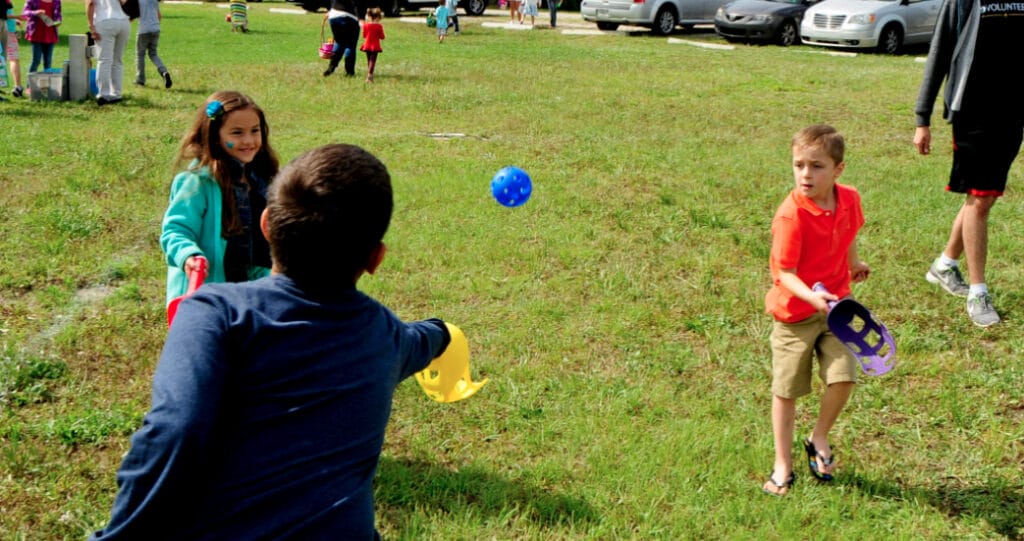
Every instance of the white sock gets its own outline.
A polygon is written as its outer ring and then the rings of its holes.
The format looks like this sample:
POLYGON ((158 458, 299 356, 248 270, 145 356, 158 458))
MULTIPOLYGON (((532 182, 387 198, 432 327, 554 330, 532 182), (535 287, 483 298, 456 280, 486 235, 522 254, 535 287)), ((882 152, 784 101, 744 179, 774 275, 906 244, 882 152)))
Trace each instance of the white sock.
POLYGON ((984 282, 979 284, 971 284, 969 287, 969 297, 974 298, 979 297, 988 293, 987 286, 984 282))
POLYGON ((947 257, 943 252, 936 260, 942 268, 952 268, 958 266, 958 260, 947 257))

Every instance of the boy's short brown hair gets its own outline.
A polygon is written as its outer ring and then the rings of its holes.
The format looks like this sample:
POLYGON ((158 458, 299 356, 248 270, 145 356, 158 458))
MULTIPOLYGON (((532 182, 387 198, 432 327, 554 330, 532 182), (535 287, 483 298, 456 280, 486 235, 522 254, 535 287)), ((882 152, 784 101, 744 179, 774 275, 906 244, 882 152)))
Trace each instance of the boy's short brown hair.
POLYGON ((272 184, 268 194, 267 221, 268 236, 275 270, 288 276, 304 287, 316 290, 336 290, 351 287, 361 271, 365 269, 374 250, 379 246, 388 227, 393 209, 393 197, 389 174, 384 164, 366 150, 353 145, 333 144, 317 148, 300 155, 283 168, 272 184))
POLYGON ((844 138, 834 127, 824 124, 816 124, 802 129, 793 136, 792 142, 792 146, 811 147, 817 147, 822 149, 833 159, 835 164, 838 165, 844 161, 845 147, 845 142, 844 138))

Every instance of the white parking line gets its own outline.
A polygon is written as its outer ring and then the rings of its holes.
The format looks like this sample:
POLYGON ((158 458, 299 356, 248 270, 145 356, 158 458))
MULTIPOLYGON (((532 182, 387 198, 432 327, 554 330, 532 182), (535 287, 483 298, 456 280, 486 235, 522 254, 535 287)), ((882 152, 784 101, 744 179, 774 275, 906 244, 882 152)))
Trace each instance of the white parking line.
POLYGON ((819 54, 838 57, 856 57, 858 53, 845 52, 831 51, 805 50, 795 51, 793 52, 808 54, 819 54))
POLYGON ((731 45, 716 44, 712 43, 681 39, 668 37, 668 43, 673 44, 683 44, 705 48, 723 50, 733 50, 736 48, 731 45))
POLYGON ((481 23, 481 27, 494 28, 501 28, 511 30, 532 30, 534 26, 530 25, 510 23, 500 23, 485 22, 481 23))
POLYGON ((560 31, 564 35, 596 35, 617 34, 620 32, 616 31, 603 31, 595 29, 568 29, 560 31))

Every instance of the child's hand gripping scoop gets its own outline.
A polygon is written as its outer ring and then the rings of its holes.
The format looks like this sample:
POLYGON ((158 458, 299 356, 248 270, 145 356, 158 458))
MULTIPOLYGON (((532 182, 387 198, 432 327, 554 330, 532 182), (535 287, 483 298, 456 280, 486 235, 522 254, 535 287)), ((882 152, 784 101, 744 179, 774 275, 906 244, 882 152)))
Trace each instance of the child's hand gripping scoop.
POLYGON ((174 299, 168 304, 167 311, 167 321, 168 327, 170 327, 180 303, 183 300, 194 293, 204 282, 208 271, 208 262, 205 257, 197 256, 195 259, 196 266, 193 270, 189 272, 189 284, 185 294, 174 299))
MULTIPOLYGON (((858 360, 864 373, 871 376, 880 376, 892 370, 896 363, 896 343, 884 324, 877 320, 869 310, 854 299, 848 297, 834 301, 828 301, 829 309, 826 321, 828 328, 858 360)), ((812 288, 815 292, 829 292, 822 283, 818 282, 812 288)))
POLYGON ((454 402, 470 397, 489 381, 485 379, 479 382, 473 382, 470 375, 469 366, 469 349, 467 340, 459 328, 449 323, 445 323, 451 337, 451 341, 443 354, 433 360, 427 368, 415 374, 416 379, 427 396, 436 401, 444 403, 454 402))

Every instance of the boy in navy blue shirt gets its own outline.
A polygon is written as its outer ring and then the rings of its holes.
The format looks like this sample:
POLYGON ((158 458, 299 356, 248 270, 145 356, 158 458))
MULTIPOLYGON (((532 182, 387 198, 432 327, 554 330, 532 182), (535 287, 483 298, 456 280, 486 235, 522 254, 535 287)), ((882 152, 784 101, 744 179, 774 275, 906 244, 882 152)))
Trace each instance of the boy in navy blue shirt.
POLYGON ((377 269, 385 254, 383 239, 393 207, 390 179, 385 166, 367 151, 351 145, 328 145, 303 154, 283 169, 272 184, 261 226, 271 245, 274 275, 257 281, 206 285, 180 305, 154 376, 152 406, 117 474, 119 490, 109 524, 91 539, 376 539, 372 483, 384 440, 394 389, 402 380, 423 369, 446 349, 451 337, 440 319, 404 323, 384 306, 356 289, 358 278, 377 269))

